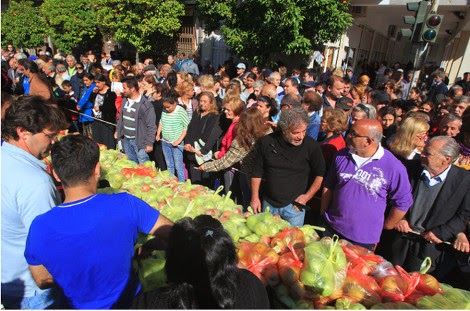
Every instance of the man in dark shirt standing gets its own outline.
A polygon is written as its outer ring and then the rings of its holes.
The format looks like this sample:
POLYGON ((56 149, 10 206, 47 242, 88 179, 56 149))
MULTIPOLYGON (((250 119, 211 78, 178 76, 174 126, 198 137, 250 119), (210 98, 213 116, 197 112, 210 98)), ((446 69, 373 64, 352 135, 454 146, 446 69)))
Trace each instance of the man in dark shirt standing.
POLYGON ((279 215, 284 219, 288 221, 294 226, 302 226, 304 222, 305 210, 301 208, 311 199, 321 186, 325 169, 325 162, 319 144, 305 133, 309 120, 306 112, 301 106, 283 111, 278 124, 279 130, 262 138, 257 144, 257 153, 251 181, 252 189, 251 205, 256 213, 260 212, 270 205, 270 213, 279 215), (260 199, 260 185, 262 189, 263 202, 260 199), (260 182, 264 179, 263 184, 260 182))

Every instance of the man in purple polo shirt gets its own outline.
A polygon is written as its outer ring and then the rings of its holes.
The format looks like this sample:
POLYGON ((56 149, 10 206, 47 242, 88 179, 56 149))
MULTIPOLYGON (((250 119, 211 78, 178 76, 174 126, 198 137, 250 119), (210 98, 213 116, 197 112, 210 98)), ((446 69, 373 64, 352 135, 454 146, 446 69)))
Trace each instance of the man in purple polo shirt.
POLYGON ((326 230, 324 234, 328 236, 335 234, 352 242, 372 250, 378 242, 383 228, 392 229, 398 221, 402 219, 412 204, 411 188, 405 167, 387 150, 380 145, 382 137, 382 128, 380 122, 370 119, 356 121, 347 137, 348 148, 339 151, 325 181, 321 205, 321 212, 326 230), (387 206, 392 206, 386 220, 384 215, 387 206))

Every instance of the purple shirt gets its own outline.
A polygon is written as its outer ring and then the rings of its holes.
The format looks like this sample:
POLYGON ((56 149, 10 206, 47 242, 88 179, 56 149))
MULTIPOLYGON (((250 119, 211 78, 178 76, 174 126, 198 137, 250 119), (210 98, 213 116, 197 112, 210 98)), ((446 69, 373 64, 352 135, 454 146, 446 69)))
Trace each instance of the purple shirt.
POLYGON ((332 228, 351 241, 366 244, 374 244, 378 242, 383 228, 385 208, 387 204, 402 211, 407 211, 412 205, 411 187, 406 170, 402 163, 388 151, 380 147, 370 161, 366 161, 362 166, 358 167, 347 147, 339 151, 325 181, 324 185, 333 191, 332 200, 325 214, 326 219, 332 228))

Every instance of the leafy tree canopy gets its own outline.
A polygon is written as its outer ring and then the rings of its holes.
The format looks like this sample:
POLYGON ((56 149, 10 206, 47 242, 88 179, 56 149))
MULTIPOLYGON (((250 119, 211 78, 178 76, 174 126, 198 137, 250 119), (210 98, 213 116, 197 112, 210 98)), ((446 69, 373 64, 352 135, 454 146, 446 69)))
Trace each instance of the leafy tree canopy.
POLYGON ((337 40, 340 36, 352 23, 352 18, 348 11, 348 1, 329 0, 197 0, 199 18, 204 22, 206 33, 217 29, 221 30, 229 47, 239 56, 260 63, 268 61, 271 54, 309 54, 315 45, 337 40))
POLYGON ((35 6, 33 1, 10 1, 9 5, 9 9, 1 14, 1 27, 2 41, 6 41, 10 42, 17 47, 35 47, 44 45, 44 41, 49 31, 45 20, 42 16, 39 8, 35 6))
POLYGON ((51 35, 53 43, 56 47, 68 53, 72 52, 72 49, 83 41, 96 36, 98 31, 98 24, 94 7, 95 0, 45 0, 40 8, 41 14, 46 20, 52 31, 51 35))
POLYGON ((181 26, 181 18, 185 13, 185 8, 183 3, 177 0, 95 0, 95 4, 97 11, 97 17, 100 22, 102 28, 107 32, 111 33, 115 41, 125 41, 135 46, 138 52, 145 52, 155 48, 155 46, 163 43, 154 41, 155 34, 159 34, 171 37, 178 32, 181 26))

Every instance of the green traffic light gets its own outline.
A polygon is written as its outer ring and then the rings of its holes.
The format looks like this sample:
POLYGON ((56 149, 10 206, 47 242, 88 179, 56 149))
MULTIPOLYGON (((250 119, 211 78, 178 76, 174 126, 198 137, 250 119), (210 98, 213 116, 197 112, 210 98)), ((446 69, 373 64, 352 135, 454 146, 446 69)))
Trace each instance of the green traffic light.
POLYGON ((427 41, 431 41, 435 39, 437 35, 437 32, 433 29, 429 29, 425 31, 422 36, 423 40, 427 41))

